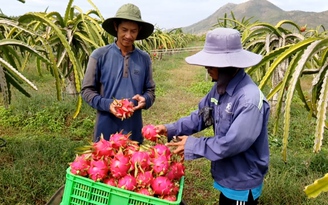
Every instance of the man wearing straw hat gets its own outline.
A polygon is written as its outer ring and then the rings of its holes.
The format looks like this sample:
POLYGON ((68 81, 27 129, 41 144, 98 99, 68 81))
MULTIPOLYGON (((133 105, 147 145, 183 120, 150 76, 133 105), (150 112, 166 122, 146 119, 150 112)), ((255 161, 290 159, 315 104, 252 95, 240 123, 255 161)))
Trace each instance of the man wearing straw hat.
POLYGON ((144 140, 141 134, 142 124, 142 109, 147 109, 151 107, 155 100, 155 85, 152 75, 152 65, 150 57, 147 53, 135 47, 134 41, 144 39, 150 36, 155 28, 152 24, 142 20, 140 11, 138 7, 132 4, 125 4, 119 8, 115 16, 107 19, 103 22, 102 27, 110 34, 116 38, 114 43, 108 45, 97 49, 91 54, 83 81, 81 94, 83 98, 89 105, 97 110, 94 137, 94 142, 99 141, 101 133, 107 141, 111 134, 118 132, 122 130, 124 134, 131 132, 130 138, 141 143, 144 140), (133 114, 130 118, 122 120, 122 116, 116 112, 115 106, 117 101, 113 99, 123 99, 128 98, 134 105, 134 110, 133 114))
POLYGON ((197 110, 173 123, 156 126, 158 133, 167 136, 170 142, 166 145, 176 147, 174 152, 183 154, 186 161, 204 157, 211 161, 211 173, 214 180, 214 187, 220 191, 219 205, 257 205, 262 191, 264 177, 268 170, 269 162, 269 152, 267 126, 269 118, 269 105, 262 92, 243 69, 258 64, 263 56, 242 49, 240 34, 237 30, 228 28, 217 28, 207 33, 203 50, 185 59, 188 64, 204 66, 215 84, 209 92, 200 102, 197 110), (194 137, 193 134, 205 129, 209 126, 213 127, 214 137, 194 137), (173 140, 176 135, 179 142, 173 140))

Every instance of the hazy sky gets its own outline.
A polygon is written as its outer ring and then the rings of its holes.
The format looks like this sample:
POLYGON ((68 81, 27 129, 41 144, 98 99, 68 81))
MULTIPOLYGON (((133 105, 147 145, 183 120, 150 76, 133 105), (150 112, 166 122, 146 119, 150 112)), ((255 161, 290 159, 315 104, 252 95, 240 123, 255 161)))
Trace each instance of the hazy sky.
MULTIPOLYGON (((118 8, 125 3, 132 3, 138 6, 141 11, 142 19, 154 24, 157 27, 161 29, 166 29, 178 27, 185 27, 202 20, 208 17, 221 7, 228 3, 240 4, 248 0, 94 0, 92 1, 98 8, 104 17, 106 18, 114 16, 118 8)), ((44 11, 48 6, 48 11, 57 11, 63 14, 69 1, 67 0, 26 0, 25 5, 16 0, 0 0, 1 9, 3 13, 9 16, 16 16, 24 14, 31 11, 44 11)), ((320 12, 328 10, 328 5, 327 0, 268 0, 285 11, 296 10, 320 12)), ((87 0, 75 0, 72 4, 81 8, 85 12, 92 8, 87 0)))

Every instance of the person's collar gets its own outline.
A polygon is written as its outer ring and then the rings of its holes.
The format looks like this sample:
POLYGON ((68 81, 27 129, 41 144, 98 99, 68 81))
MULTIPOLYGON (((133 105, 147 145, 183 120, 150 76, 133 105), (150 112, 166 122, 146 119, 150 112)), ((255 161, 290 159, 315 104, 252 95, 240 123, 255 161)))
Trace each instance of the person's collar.
MULTIPOLYGON (((118 41, 116 39, 113 44, 114 44, 115 48, 117 48, 121 53, 121 48, 118 46, 116 42, 118 41)), ((128 54, 133 53, 136 49, 135 45, 134 44, 132 45, 133 47, 132 51, 128 52, 128 54)))
POLYGON ((227 87, 232 79, 233 79, 239 70, 238 68, 229 67, 227 68, 218 68, 218 73, 217 86, 217 90, 218 94, 222 95, 226 92, 227 88, 227 87))

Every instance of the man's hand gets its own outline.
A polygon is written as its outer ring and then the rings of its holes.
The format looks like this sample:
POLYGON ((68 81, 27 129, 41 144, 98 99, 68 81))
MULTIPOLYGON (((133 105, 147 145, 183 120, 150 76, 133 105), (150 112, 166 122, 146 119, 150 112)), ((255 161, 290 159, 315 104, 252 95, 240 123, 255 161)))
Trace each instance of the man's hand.
POLYGON ((172 142, 172 141, 168 143, 165 144, 168 146, 176 147, 176 149, 172 152, 176 154, 183 155, 184 153, 184 147, 187 140, 188 136, 178 136, 177 138, 179 139, 175 142, 172 142))
POLYGON ((111 103, 109 108, 110 112, 111 113, 118 118, 120 118, 123 116, 121 114, 117 113, 116 109, 117 105, 118 107, 117 100, 113 100, 113 102, 111 103))
POLYGON ((168 136, 167 135, 167 128, 163 125, 157 125, 156 124, 155 129, 158 135, 168 136))
POLYGON ((134 96, 133 95, 132 99, 137 101, 137 106, 136 106, 132 109, 136 110, 144 108, 146 105, 146 99, 142 96, 138 94, 134 96))

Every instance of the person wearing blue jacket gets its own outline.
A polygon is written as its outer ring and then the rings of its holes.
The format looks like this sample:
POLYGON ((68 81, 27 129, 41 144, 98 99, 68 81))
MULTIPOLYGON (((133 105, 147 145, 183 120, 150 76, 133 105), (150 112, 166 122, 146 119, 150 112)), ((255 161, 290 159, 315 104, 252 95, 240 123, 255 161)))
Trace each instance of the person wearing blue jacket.
POLYGON ((109 18, 103 22, 102 27, 110 34, 116 38, 114 43, 99 48, 93 51, 89 59, 85 75, 83 80, 81 92, 82 98, 92 107, 97 110, 93 142, 98 142, 102 134, 105 140, 109 140, 111 134, 123 131, 123 134, 131 134, 130 138, 135 141, 142 143, 143 139, 141 131, 143 125, 142 118, 142 109, 147 109, 151 107, 155 100, 155 85, 152 74, 152 63, 149 54, 135 47, 134 42, 137 40, 145 39, 151 35, 154 29, 152 24, 142 20, 140 11, 138 7, 129 3, 120 7, 117 12, 115 17, 109 18), (116 111, 116 100, 129 99, 133 105, 133 113, 131 117, 122 120, 122 115, 116 111))
POLYGON ((197 110, 173 123, 162 125, 156 125, 158 134, 167 136, 169 141, 166 145, 175 147, 174 152, 183 154, 185 160, 191 160, 203 157, 211 161, 211 174, 214 180, 214 187, 220 191, 219 205, 257 205, 262 191, 265 174, 267 173, 269 165, 268 124, 270 109, 269 105, 264 95, 244 69, 257 64, 261 61, 262 56, 243 49, 241 43, 240 32, 234 29, 226 28, 217 28, 207 33, 203 50, 185 59, 188 64, 204 66, 215 84, 209 92, 200 102, 197 110), (196 137, 192 135, 210 126, 213 126, 214 136, 210 137, 196 137), (172 139, 177 137, 178 141, 172 139))

